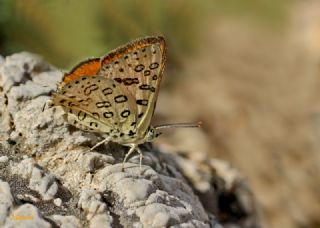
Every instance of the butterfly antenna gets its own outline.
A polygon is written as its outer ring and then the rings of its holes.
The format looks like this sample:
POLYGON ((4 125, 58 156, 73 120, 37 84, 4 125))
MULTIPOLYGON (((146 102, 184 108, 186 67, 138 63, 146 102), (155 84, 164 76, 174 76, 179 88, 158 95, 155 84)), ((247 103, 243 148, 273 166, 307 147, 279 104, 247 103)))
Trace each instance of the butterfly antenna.
POLYGON ((201 127, 202 123, 203 122, 199 122, 197 123, 180 123, 170 124, 166 124, 158 125, 154 127, 157 131, 159 129, 174 128, 197 128, 201 127))

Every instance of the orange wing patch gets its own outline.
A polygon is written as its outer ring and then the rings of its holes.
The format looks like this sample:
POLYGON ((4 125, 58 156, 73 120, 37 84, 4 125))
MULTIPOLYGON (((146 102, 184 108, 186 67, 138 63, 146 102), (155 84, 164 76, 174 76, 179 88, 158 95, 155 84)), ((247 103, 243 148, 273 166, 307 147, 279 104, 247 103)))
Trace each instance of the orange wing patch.
POLYGON ((148 37, 140 40, 136 40, 128 44, 118 48, 114 50, 109 53, 104 57, 103 58, 100 65, 104 65, 109 64, 123 57, 124 55, 134 51, 134 50, 141 49, 149 45, 157 43, 160 43, 160 47, 162 54, 165 52, 165 41, 163 37, 148 37))
POLYGON ((62 82, 60 86, 62 87, 63 86, 69 82, 75 80, 80 77, 85 76, 95 76, 99 70, 101 66, 101 63, 100 58, 93 58, 80 63, 76 66, 68 73, 65 74, 63 78, 62 82))

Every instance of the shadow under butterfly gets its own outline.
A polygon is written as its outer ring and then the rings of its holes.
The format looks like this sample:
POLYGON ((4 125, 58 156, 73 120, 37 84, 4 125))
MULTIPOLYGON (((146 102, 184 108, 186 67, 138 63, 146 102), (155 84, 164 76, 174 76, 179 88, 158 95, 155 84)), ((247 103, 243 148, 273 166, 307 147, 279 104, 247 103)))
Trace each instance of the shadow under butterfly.
POLYGON ((135 40, 112 51, 102 58, 93 58, 80 63, 69 72, 64 75, 62 82, 58 85, 58 89, 52 94, 52 98, 48 102, 49 106, 61 106, 66 113, 66 120, 72 125, 85 131, 100 133, 106 138, 91 148, 91 150, 106 142, 111 141, 130 147, 122 163, 122 170, 128 157, 136 150, 140 155, 140 170, 142 162, 142 153, 138 146, 140 144, 151 141, 162 133, 158 131, 167 128, 192 127, 200 127, 200 123, 189 123, 167 124, 152 126, 150 124, 155 108, 166 59, 166 47, 164 37, 148 37, 135 40))

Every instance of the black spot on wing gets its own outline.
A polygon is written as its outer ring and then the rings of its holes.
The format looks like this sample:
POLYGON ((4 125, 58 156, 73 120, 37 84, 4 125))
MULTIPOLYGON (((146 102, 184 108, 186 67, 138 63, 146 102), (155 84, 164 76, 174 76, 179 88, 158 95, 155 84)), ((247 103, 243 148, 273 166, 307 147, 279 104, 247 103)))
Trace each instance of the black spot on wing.
POLYGON ((78 120, 82 121, 85 120, 85 119, 87 115, 88 114, 82 111, 79 111, 77 115, 78 119, 78 120))
POLYGON ((144 70, 145 66, 142 64, 137 65, 134 69, 135 71, 136 72, 140 72, 144 70))
POLYGON ((102 92, 104 96, 105 96, 109 95, 113 93, 113 89, 109 87, 104 89, 103 88, 102 92))
POLYGON ((104 112, 103 114, 104 118, 108 118, 106 119, 111 118, 112 118, 114 114, 112 113, 114 112, 104 112))
POLYGON ((147 84, 143 84, 139 86, 139 89, 142 90, 150 90, 151 92, 155 92, 155 87, 151 86, 147 84))
POLYGON ((114 78, 115 81, 119 83, 123 82, 122 81, 122 78, 114 78))
POLYGON ((100 101, 102 102, 97 102, 96 105, 97 108, 107 108, 111 107, 111 103, 108 101, 100 101))
POLYGON ((129 85, 135 84, 139 84, 139 79, 137 78, 126 78, 122 80, 123 84, 128 86, 129 85))
POLYGON ((128 132, 128 136, 134 136, 136 133, 131 130, 128 132))
POLYGON ((84 93, 87 97, 88 96, 94 91, 99 89, 99 86, 97 84, 94 84, 90 85, 84 89, 84 93))
POLYGON ((149 69, 155 69, 159 67, 159 63, 155 62, 153 64, 152 62, 149 66, 149 69))
POLYGON ((89 126, 90 124, 90 127, 98 128, 98 123, 96 122, 90 122, 89 126))
POLYGON ((151 73, 151 71, 149 70, 145 70, 144 72, 144 76, 149 76, 151 73))
POLYGON ((128 110, 123 110, 125 111, 121 112, 120 116, 121 114, 121 117, 126 118, 132 113, 128 110))
POLYGON ((127 96, 123 95, 119 95, 115 97, 114 100, 116 103, 122 103, 127 101, 128 100, 127 96))
POLYGON ((138 105, 147 106, 148 104, 148 100, 146 99, 140 99, 136 100, 136 102, 138 105))

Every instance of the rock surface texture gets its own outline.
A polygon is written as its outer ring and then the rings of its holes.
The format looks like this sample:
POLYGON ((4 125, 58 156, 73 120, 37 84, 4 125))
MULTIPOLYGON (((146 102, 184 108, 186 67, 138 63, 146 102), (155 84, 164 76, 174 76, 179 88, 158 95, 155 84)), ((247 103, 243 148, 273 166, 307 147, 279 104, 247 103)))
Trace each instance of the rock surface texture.
POLYGON ((20 53, 4 58, 0 57, 0 227, 202 227, 260 227, 261 223, 257 212, 257 208, 250 190, 242 176, 224 161, 209 159, 201 164, 186 157, 172 154, 161 145, 146 144, 141 146, 144 156, 142 170, 139 169, 139 156, 134 154, 121 170, 121 163, 128 148, 114 143, 110 143, 99 147, 94 151, 89 151, 91 147, 101 140, 101 136, 79 130, 69 125, 64 121, 62 108, 46 108, 42 111, 44 105, 62 77, 62 72, 49 65, 37 56, 27 53, 20 53))

